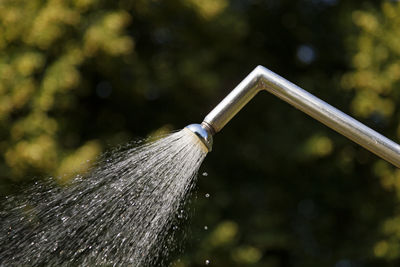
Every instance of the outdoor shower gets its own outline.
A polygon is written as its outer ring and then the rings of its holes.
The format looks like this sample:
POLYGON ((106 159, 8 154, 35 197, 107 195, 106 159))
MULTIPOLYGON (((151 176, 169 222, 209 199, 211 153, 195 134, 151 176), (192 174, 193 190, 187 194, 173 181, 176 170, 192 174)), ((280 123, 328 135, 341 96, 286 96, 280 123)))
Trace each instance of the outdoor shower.
POLYGON ((196 134, 207 148, 210 152, 212 145, 213 135, 221 130, 259 91, 265 90, 285 101, 319 121, 367 149, 396 166, 400 168, 400 146, 396 143, 385 137, 351 117, 278 75, 262 66, 258 66, 231 92, 207 115, 201 124, 192 124, 186 127, 196 134))
POLYGON ((154 140, 144 140, 138 143, 131 143, 102 155, 89 172, 76 175, 68 186, 61 188, 56 184, 57 177, 39 181, 26 189, 20 196, 10 196, 1 200, 5 210, 1 210, 0 231, 0 266, 127 266, 139 267, 146 266, 167 266, 169 254, 181 245, 173 240, 179 224, 187 217, 184 207, 186 200, 195 186, 199 169, 208 152, 212 149, 213 135, 221 130, 235 115, 244 106, 261 90, 266 90, 277 96, 395 165, 400 168, 400 146, 352 118, 265 68, 260 66, 252 72, 219 104, 209 113, 201 124, 192 124, 181 130, 154 140))

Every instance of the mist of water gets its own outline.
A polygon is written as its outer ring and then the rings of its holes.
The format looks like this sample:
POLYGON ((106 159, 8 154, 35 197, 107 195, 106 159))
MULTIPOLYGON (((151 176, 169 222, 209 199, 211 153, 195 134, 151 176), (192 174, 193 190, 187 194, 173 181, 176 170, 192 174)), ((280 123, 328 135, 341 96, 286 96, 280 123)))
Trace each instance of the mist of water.
POLYGON ((36 185, 27 189, 22 196, 8 196, 2 203, 3 207, 0 213, 0 266, 119 266, 154 266, 156 260, 167 255, 170 249, 168 243, 170 231, 184 202, 192 188, 199 168, 207 153, 203 144, 189 130, 185 129, 153 142, 125 147, 104 155, 88 174, 77 176, 71 185, 63 188, 55 185, 54 181, 36 183, 36 185))

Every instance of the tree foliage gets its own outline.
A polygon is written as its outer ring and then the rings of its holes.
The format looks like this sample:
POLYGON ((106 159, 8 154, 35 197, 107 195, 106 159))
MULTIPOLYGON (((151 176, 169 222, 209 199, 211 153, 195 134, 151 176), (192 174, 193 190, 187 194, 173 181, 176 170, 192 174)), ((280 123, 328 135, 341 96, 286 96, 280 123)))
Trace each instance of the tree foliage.
MULTIPOLYGON (((379 9, 371 9, 356 11, 352 14, 353 21, 360 28, 360 32, 355 38, 355 52, 352 58, 352 63, 354 70, 344 75, 342 82, 344 87, 355 91, 355 96, 352 103, 352 110, 359 116, 372 118, 392 129, 392 137, 399 140, 400 134, 400 123, 399 119, 400 112, 396 104, 399 102, 400 70, 400 3, 394 3, 384 2, 379 9)), ((377 242, 374 248, 374 254, 378 257, 390 259, 400 259, 400 216, 399 211, 396 207, 394 215, 382 222, 381 230, 385 236, 381 241, 377 242)), ((383 188, 389 192, 395 193, 394 203, 398 207, 400 194, 400 171, 392 167, 384 161, 379 161, 374 164, 374 172, 379 178, 383 188)))
POLYGON ((101 150, 101 145, 96 140, 86 140, 82 145, 80 140, 74 142, 71 148, 66 141, 75 129, 68 127, 72 118, 65 116, 74 109, 85 91, 91 90, 84 72, 85 65, 96 57, 106 57, 117 58, 132 53, 134 41, 126 34, 125 29, 130 20, 130 15, 121 9, 112 10, 102 9, 97 1, 56 1, 3 1, 0 7, 0 45, 1 49, 0 66, 0 94, 1 104, 0 117, 2 141, 1 152, 5 156, 1 163, 2 178, 24 179, 33 173, 44 174, 62 174, 77 170, 81 171, 84 167, 79 162, 93 159, 101 150))

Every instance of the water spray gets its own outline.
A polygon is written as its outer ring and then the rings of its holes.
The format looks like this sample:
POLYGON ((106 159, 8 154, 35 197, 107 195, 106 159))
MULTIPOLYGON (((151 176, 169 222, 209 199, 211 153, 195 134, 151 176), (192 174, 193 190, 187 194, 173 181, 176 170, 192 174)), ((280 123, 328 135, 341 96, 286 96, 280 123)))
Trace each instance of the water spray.
POLYGON ((258 66, 211 111, 205 118, 201 124, 192 124, 186 127, 193 132, 202 142, 207 147, 208 151, 211 151, 213 140, 212 136, 221 130, 259 91, 266 90, 329 127, 350 139, 379 156, 387 161, 400 168, 400 146, 394 142, 325 102, 285 79, 266 68, 262 66, 258 66))

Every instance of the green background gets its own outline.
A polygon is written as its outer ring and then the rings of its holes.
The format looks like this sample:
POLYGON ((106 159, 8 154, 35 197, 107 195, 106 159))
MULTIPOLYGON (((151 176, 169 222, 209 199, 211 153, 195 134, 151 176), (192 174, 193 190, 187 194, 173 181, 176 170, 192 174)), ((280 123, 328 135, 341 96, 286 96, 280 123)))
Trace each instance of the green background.
MULTIPOLYGON (((54 175, 62 185, 87 167, 86 161, 94 159, 108 148, 135 139, 179 129, 190 123, 199 123, 208 112, 257 65, 263 65, 396 141, 400 138, 400 112, 397 106, 400 96, 400 3, 395 1, 293 0, 117 0, 113 1, 95 0, 5 0, 0 2, 0 194, 5 196, 23 184, 54 175)), ((199 175, 198 185, 190 203, 193 216, 187 223, 185 247, 173 260, 172 266, 204 266, 207 259, 211 266, 400 266, 400 171, 372 154, 273 96, 262 92, 243 109, 214 139, 213 151, 207 156, 200 173, 207 172, 208 176, 199 175)))

